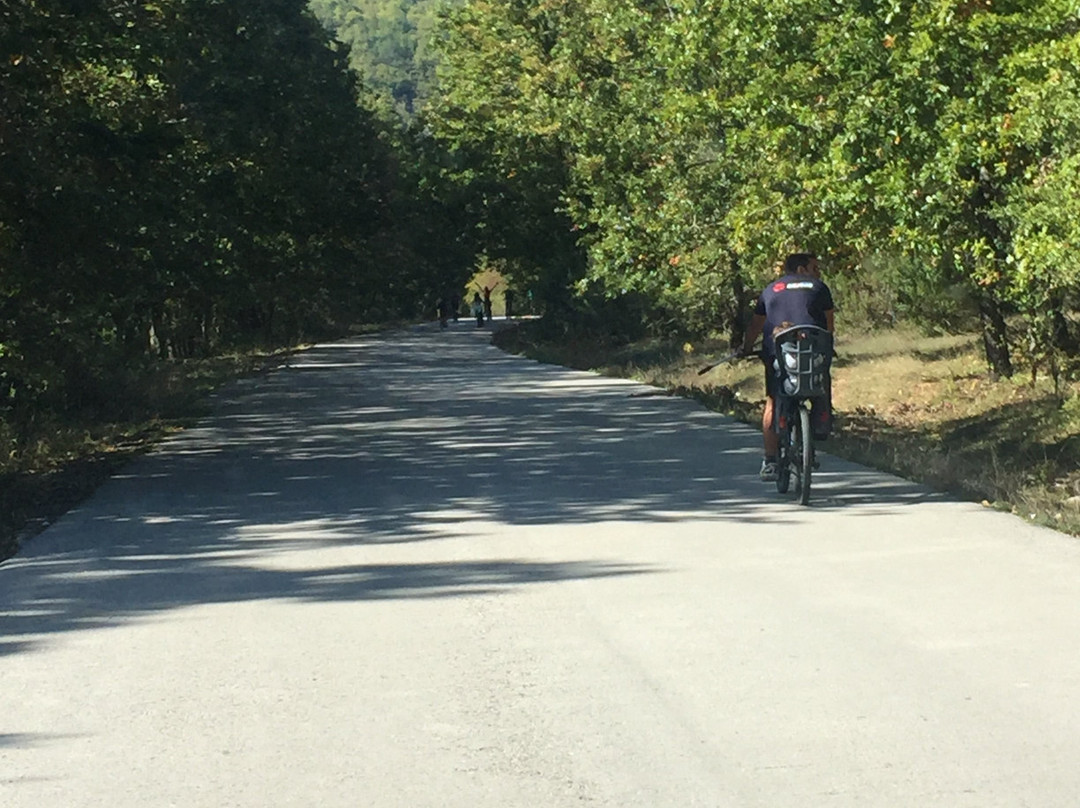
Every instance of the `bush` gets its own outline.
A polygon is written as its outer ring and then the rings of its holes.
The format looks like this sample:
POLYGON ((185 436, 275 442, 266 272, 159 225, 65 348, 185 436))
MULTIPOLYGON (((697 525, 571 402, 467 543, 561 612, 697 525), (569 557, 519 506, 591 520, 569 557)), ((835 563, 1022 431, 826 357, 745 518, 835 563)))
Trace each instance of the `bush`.
POLYGON ((944 278, 935 270, 906 257, 878 253, 864 260, 857 272, 827 278, 846 329, 864 331, 894 326, 901 322, 914 325, 928 333, 962 333, 978 329, 978 309, 968 284, 956 279, 944 278))

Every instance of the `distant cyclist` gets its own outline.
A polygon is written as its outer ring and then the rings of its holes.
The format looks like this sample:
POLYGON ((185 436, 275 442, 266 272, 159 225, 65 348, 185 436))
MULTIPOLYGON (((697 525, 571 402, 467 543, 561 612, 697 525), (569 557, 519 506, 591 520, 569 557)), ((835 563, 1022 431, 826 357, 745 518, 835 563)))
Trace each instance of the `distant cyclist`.
MULTIPOLYGON (((743 354, 749 354, 758 336, 763 334, 762 357, 764 363, 767 396, 762 421, 764 453, 760 474, 761 481, 775 481, 777 472, 776 465, 779 438, 773 428, 773 421, 778 380, 774 365, 776 353, 773 336, 776 332, 795 325, 813 324, 834 332, 834 305, 830 289, 821 279, 817 256, 808 252, 788 255, 784 263, 783 275, 766 286, 760 295, 742 347, 743 354)), ((831 394, 819 403, 815 402, 811 420, 815 437, 824 438, 831 427, 831 394)))

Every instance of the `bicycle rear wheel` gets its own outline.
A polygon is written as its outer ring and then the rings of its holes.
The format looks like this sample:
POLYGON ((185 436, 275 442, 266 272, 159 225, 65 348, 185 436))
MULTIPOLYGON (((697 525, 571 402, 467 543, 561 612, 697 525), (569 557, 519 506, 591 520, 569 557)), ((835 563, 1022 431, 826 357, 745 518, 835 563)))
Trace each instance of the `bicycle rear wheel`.
POLYGON ((813 461, 813 434, 811 428, 811 421, 810 412, 805 406, 799 406, 799 419, 797 428, 798 434, 796 439, 799 446, 800 476, 799 501, 801 505, 808 505, 810 496, 813 461))

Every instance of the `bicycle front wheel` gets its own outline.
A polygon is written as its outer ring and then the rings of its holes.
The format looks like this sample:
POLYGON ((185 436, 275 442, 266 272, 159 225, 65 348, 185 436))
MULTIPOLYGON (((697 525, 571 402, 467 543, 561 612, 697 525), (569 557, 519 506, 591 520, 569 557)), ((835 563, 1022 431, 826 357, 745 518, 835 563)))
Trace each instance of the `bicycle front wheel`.
POLYGON ((799 491, 799 503, 807 506, 810 497, 814 450, 810 411, 804 406, 799 407, 798 435, 797 439, 800 449, 801 483, 799 491))

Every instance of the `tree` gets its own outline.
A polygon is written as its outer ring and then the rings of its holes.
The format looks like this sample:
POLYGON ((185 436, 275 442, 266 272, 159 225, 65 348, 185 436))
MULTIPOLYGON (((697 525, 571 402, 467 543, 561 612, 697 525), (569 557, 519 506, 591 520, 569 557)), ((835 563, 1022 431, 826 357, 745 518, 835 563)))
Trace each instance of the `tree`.
POLYGON ((350 47, 353 66, 373 94, 394 107, 405 121, 409 121, 428 101, 434 92, 436 60, 431 49, 431 40, 437 35, 436 26, 438 10, 445 0, 310 0, 310 7, 338 39, 350 47))
POLYGON ((153 3, 128 0, 41 1, 4 7, 0 39, 0 376, 6 409, 32 415, 38 406, 79 407, 94 395, 111 396, 110 382, 155 351, 178 358, 256 342, 283 344, 344 321, 396 313, 379 307, 385 295, 405 314, 421 304, 392 290, 412 288, 411 265, 389 262, 402 236, 387 201, 402 198, 399 174, 381 121, 361 105, 346 49, 333 41, 300 0, 159 0, 153 3))
POLYGON ((506 179, 541 171, 545 192, 516 217, 538 227, 550 211, 566 217, 587 260, 572 286, 579 295, 638 293, 650 302, 652 319, 675 316, 703 323, 722 317, 736 320, 745 289, 761 282, 785 251, 809 249, 828 254, 832 270, 859 280, 866 261, 893 257, 910 307, 924 309, 950 285, 962 284, 979 309, 989 367, 999 375, 1013 372, 1006 315, 1020 311, 1038 343, 1066 345, 1067 322, 1038 312, 1059 309, 1072 280, 1059 269, 1073 237, 1066 199, 1075 187, 1076 16, 1066 0, 944 3, 933 0, 878 0, 846 5, 820 0, 689 0, 677 3, 548 0, 472 1, 450 18, 441 76, 444 94, 432 118, 437 136, 471 158, 470 170, 503 188, 506 179), (1068 121, 1059 138, 1050 132, 1050 121, 1068 121))

